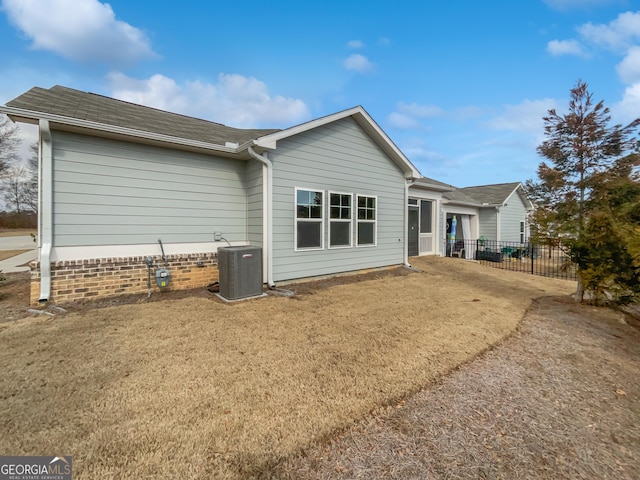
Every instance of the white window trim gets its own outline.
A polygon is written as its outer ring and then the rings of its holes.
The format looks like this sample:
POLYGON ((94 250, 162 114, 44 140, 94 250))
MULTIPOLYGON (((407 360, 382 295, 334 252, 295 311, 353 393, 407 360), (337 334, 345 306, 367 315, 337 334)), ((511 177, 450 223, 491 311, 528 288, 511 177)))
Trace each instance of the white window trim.
POLYGON ((327 199, 327 214, 328 236, 327 243, 328 241, 328 249, 331 250, 353 248, 353 226, 355 213, 354 206, 354 197, 353 193, 349 192, 328 191, 327 199), (338 219, 331 219, 331 194, 344 195, 348 195, 351 199, 350 215, 352 217, 348 220, 338 219), (331 246, 331 226, 332 222, 349 223, 349 245, 331 246))
POLYGON ((354 209, 355 232, 356 242, 355 244, 356 248, 368 248, 377 246, 377 223, 379 214, 379 210, 378 195, 356 194, 354 209), (373 198, 375 199, 375 220, 358 220, 358 201, 360 197, 373 198), (359 222, 368 223, 374 223, 374 244, 365 244, 361 245, 359 244, 358 231, 357 227, 359 222))
POLYGON ((294 198, 294 212, 293 216, 294 222, 294 252, 304 252, 324 250, 325 225, 326 207, 325 192, 323 189, 302 187, 295 187, 294 198), (309 191, 323 194, 322 195, 322 217, 319 219, 298 219, 297 212, 298 202, 297 204, 298 191, 309 191), (321 227, 320 234, 320 247, 298 248, 297 239, 297 230, 298 221, 309 222, 319 222, 321 227))

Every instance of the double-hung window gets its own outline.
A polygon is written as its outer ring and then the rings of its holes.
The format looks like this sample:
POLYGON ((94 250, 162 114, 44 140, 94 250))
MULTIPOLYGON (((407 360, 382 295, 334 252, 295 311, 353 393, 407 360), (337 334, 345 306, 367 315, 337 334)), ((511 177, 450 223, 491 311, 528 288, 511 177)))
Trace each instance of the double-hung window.
POLYGON ((329 192, 329 248, 346 248, 352 246, 352 201, 353 195, 333 192, 329 192))
POLYGON ((377 197, 371 196, 357 195, 357 246, 375 246, 377 239, 377 197))
POLYGON ((323 213, 324 209, 324 192, 320 191, 303 189, 296 188, 296 221, 295 240, 296 250, 303 250, 322 249, 324 246, 323 240, 324 236, 323 213))

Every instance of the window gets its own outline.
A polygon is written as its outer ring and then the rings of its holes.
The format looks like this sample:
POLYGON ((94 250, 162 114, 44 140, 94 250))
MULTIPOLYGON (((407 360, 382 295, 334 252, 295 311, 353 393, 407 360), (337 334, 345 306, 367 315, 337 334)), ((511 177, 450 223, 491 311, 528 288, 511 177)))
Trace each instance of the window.
POLYGON ((324 192, 320 191, 301 189, 296 189, 296 221, 295 240, 296 250, 323 249, 323 239, 324 235, 323 222, 324 192))
POLYGON ((376 228, 377 218, 376 214, 377 204, 377 197, 357 195, 357 246, 376 246, 376 228))
POLYGON ((525 234, 525 222, 520 222, 520 242, 521 244, 524 243, 525 239, 524 240, 525 234))
POLYGON ((421 200, 420 211, 420 233, 432 233, 433 201, 421 200))
POLYGON ((329 191, 329 248, 344 248, 352 246, 352 194, 333 193, 329 191))

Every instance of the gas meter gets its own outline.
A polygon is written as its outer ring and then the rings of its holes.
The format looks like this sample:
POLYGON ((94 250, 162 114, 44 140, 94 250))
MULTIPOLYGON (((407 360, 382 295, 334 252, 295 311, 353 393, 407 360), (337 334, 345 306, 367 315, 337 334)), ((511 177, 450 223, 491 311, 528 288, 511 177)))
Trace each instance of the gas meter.
POLYGON ((158 287, 164 287, 168 286, 170 277, 170 274, 168 269, 156 269, 155 272, 155 277, 158 287))

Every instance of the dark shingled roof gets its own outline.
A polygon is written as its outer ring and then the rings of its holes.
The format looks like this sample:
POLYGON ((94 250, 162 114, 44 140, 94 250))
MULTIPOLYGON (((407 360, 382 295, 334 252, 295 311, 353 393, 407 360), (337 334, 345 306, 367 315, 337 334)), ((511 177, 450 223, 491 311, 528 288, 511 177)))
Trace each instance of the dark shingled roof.
POLYGON ((482 204, 495 205, 502 205, 513 191, 521 184, 518 182, 510 182, 512 183, 507 183, 460 188, 461 192, 471 197, 478 202, 482 204))
POLYGON ((164 111, 119 100, 96 94, 84 92, 61 86, 55 86, 49 89, 35 87, 5 105, 11 107, 88 121, 202 142, 223 145, 227 142, 242 143, 280 130, 277 129, 238 129, 213 122, 164 111))
POLYGON ((482 204, 476 200, 463 192, 462 189, 458 189, 451 191, 443 193, 443 197, 451 203, 455 203, 460 204, 479 207, 482 204))
POLYGON ((452 190, 456 188, 455 186, 427 177, 423 176, 415 181, 415 185, 419 187, 422 186, 428 187, 433 186, 440 187, 446 190, 452 190))

